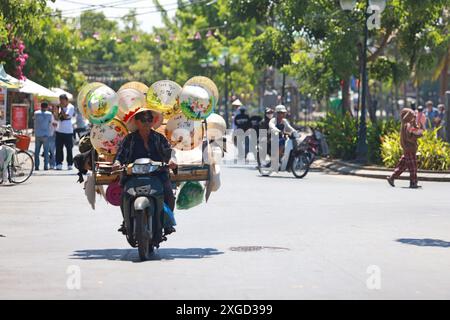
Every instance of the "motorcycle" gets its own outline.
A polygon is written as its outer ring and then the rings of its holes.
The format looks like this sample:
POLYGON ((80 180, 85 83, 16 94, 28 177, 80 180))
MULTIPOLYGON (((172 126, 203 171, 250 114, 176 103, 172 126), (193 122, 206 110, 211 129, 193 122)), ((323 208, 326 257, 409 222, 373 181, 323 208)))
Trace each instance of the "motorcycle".
POLYGON ((288 136, 285 142, 284 153, 278 164, 273 165, 272 162, 265 159, 268 155, 263 156, 258 145, 257 154, 258 170, 262 176, 268 176, 272 173, 282 171, 292 172, 295 177, 300 179, 305 177, 309 171, 310 167, 310 156, 308 153, 308 145, 303 142, 298 132, 295 132, 288 136))
POLYGON ((304 143, 308 146, 307 148, 307 152, 308 158, 309 156, 310 165, 313 163, 317 156, 328 156, 328 145, 324 136, 321 132, 311 127, 310 128, 312 134, 308 136, 304 139, 304 143))
POLYGON ((160 170, 168 167, 164 164, 159 162, 155 162, 150 159, 138 159, 134 163, 129 165, 124 171, 123 179, 124 177, 121 208, 124 219, 125 227, 125 233, 128 243, 133 247, 137 247, 138 249, 140 260, 144 261, 149 259, 155 248, 159 248, 160 243, 168 240, 163 233, 163 229, 168 220, 172 218, 166 210, 170 210, 164 203, 164 191, 162 182, 156 175, 160 170))

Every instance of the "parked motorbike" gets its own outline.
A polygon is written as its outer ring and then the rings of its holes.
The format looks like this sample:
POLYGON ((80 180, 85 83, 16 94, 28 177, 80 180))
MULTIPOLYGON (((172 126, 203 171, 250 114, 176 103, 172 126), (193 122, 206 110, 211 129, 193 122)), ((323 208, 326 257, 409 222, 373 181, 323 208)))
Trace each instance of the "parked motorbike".
POLYGON ((138 159, 124 170, 124 188, 121 207, 124 219, 127 240, 130 245, 138 248, 140 260, 144 261, 149 259, 155 248, 159 248, 160 243, 167 240, 166 236, 163 233, 163 228, 169 217, 165 215, 164 204, 164 191, 162 182, 156 175, 162 169, 167 166, 159 162, 155 162, 150 159, 138 159))
POLYGON ((299 132, 295 132, 288 136, 285 142, 284 153, 278 164, 273 166, 271 160, 264 159, 270 155, 262 155, 258 145, 257 153, 258 169, 261 175, 268 176, 272 173, 282 171, 292 172, 296 178, 302 178, 306 176, 309 171, 310 165, 310 155, 308 155, 308 144, 304 143, 301 138, 299 132))

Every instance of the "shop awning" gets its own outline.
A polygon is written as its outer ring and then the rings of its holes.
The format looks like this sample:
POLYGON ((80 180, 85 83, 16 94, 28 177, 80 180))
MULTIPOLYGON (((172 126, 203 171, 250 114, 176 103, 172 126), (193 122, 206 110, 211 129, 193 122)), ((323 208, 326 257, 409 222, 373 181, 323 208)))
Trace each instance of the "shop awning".
POLYGON ((60 88, 50 88, 50 90, 57 94, 59 96, 63 94, 64 94, 68 97, 69 101, 73 101, 73 95, 70 93, 60 88))
POLYGON ((0 65, 0 87, 2 87, 10 89, 16 89, 20 87, 20 83, 19 80, 11 76, 5 72, 4 67, 3 65, 0 65))
POLYGON ((40 85, 29 79, 24 80, 20 82, 22 86, 18 89, 19 92, 31 94, 38 96, 42 98, 46 98, 51 99, 59 97, 60 96, 56 93, 40 85))

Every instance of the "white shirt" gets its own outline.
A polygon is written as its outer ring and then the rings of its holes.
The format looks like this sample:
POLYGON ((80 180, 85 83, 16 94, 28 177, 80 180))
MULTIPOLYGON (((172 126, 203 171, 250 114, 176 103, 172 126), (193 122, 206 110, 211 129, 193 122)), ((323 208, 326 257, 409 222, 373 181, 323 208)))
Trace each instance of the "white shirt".
POLYGON ((64 113, 68 116, 69 116, 69 119, 65 120, 59 120, 58 122, 58 126, 56 130, 56 132, 67 134, 73 134, 72 117, 74 116, 75 108, 72 104, 69 103, 67 107, 63 108, 62 109, 64 113))
MULTIPOLYGON (((290 124, 288 120, 287 119, 283 119, 282 122, 283 125, 284 123, 284 133, 290 134, 296 131, 290 124)), ((273 117, 269 123, 269 127, 273 133, 281 133, 281 131, 276 127, 277 123, 277 121, 276 116, 273 117)))

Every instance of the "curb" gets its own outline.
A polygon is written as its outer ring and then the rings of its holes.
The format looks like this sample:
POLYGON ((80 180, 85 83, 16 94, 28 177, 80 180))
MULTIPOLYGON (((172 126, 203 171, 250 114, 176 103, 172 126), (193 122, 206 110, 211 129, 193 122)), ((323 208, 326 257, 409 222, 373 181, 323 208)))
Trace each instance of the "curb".
MULTIPOLYGON (((318 167, 325 171, 333 172, 344 175, 350 175, 368 178, 379 179, 385 179, 389 175, 388 172, 392 172, 393 169, 384 168, 380 167, 367 166, 361 166, 354 164, 348 163, 338 160, 317 160, 314 167, 318 167)), ((433 172, 427 171, 418 171, 418 179, 421 181, 444 182, 450 182, 450 172, 433 172)), ((401 176, 398 180, 409 180, 409 175, 406 173, 401 176)))

